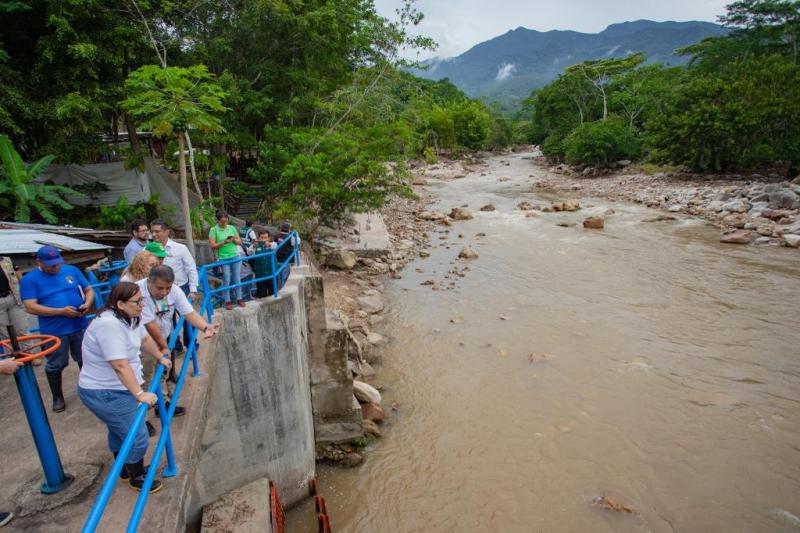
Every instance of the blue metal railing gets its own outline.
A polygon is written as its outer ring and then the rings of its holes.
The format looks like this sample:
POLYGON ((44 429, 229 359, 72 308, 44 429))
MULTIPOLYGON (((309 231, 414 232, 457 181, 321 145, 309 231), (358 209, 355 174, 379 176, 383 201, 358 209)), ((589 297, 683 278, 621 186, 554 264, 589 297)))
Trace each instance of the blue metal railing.
MULTIPOLYGON (((299 246, 295 246, 290 255, 282 262, 277 262, 277 251, 285 246, 300 242, 296 232, 292 232, 276 249, 251 256, 234 258, 204 265, 198 270, 204 296, 199 313, 206 316, 208 321, 212 321, 215 295, 224 291, 251 285, 264 281, 272 281, 274 298, 278 297, 279 288, 278 283, 292 263, 300 264, 299 246), (268 258, 272 269, 272 274, 236 284, 211 289, 208 276, 210 270, 225 265, 262 258, 268 258)), ((158 398, 157 406, 162 426, 156 446, 153 452, 145 479, 128 524, 127 533, 135 533, 143 516, 150 490, 156 475, 157 467, 165 451, 167 456, 167 466, 162 472, 162 477, 171 477, 177 475, 178 467, 175 460, 171 436, 171 424, 188 369, 189 361, 192 362, 193 376, 200 376, 196 341, 198 330, 192 325, 188 324, 190 334, 186 352, 168 410, 166 408, 160 385, 165 367, 159 363, 147 391, 156 394, 158 398)), ((137 408, 137 414, 116 458, 107 476, 82 529, 82 533, 92 533, 97 529, 106 507, 112 495, 120 474, 130 452, 137 432, 144 421, 148 408, 144 403, 137 408)), ((184 326, 185 318, 181 316, 170 337, 168 347, 172 350, 184 326)), ((98 285, 103 285, 109 282, 98 282, 98 285)), ((95 287, 95 294, 101 292, 95 287)))

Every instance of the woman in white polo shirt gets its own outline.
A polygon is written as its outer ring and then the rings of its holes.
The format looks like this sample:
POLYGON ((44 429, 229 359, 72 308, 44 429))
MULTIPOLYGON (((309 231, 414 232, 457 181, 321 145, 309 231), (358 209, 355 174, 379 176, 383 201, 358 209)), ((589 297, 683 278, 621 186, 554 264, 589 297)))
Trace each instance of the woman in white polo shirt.
MULTIPOLYGON (((136 284, 129 282, 119 282, 111 291, 104 306, 85 332, 82 346, 84 359, 78 382, 78 394, 85 405, 107 426, 109 448, 116 457, 136 415, 139 404, 144 403, 152 407, 157 401, 157 396, 142 389, 142 364, 139 351, 147 352, 168 368, 171 363, 168 357, 164 357, 141 323, 140 318, 145 301, 144 297, 136 284)), ((144 459, 148 446, 148 433, 143 423, 139 428, 122 475, 123 479, 130 477, 130 487, 141 490, 146 472, 144 459)), ((154 480, 150 493, 161 489, 161 481, 154 480)))

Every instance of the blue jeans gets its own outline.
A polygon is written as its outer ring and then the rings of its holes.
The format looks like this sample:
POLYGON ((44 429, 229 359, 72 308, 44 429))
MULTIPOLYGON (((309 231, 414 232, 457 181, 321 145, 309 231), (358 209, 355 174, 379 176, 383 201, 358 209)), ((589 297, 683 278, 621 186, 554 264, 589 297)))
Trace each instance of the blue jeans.
MULTIPOLYGON (((87 408, 97 416, 108 427, 108 443, 110 451, 115 454, 119 452, 122 444, 134 420, 139 403, 129 391, 105 389, 85 389, 78 386, 78 395, 87 408)), ((131 450, 125 462, 134 463, 144 458, 148 448, 148 432, 143 422, 137 430, 135 439, 131 450)))
POLYGON ((52 353, 46 357, 47 361, 45 367, 45 372, 57 374, 62 372, 68 365, 70 354, 80 368, 82 365, 82 343, 85 330, 81 330, 67 335, 57 336, 61 341, 60 347, 52 353))
MULTIPOLYGON (((226 286, 237 284, 241 282, 240 273, 241 275, 241 265, 240 261, 235 263, 227 264, 221 266, 223 275, 223 285, 226 286)), ((236 301, 243 299, 242 298, 242 292, 241 287, 237 287, 234 289, 236 301)), ((224 290, 222 293, 224 301, 227 303, 231 301, 230 294, 231 290, 224 290)))

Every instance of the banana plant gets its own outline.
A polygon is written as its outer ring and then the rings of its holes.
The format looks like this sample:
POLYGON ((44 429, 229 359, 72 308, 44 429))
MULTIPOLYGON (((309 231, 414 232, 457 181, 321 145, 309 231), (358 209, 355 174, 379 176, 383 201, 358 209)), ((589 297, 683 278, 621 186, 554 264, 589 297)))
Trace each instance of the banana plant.
POLYGON ((67 195, 76 198, 86 198, 84 194, 69 187, 60 185, 39 184, 35 183, 36 178, 51 164, 56 156, 48 155, 30 164, 26 165, 8 137, 4 135, 0 135, 0 198, 0 202, 6 207, 14 206, 14 221, 25 223, 30 222, 32 210, 49 223, 54 224, 58 223, 58 218, 53 210, 54 206, 70 211, 74 207, 64 199, 67 195))

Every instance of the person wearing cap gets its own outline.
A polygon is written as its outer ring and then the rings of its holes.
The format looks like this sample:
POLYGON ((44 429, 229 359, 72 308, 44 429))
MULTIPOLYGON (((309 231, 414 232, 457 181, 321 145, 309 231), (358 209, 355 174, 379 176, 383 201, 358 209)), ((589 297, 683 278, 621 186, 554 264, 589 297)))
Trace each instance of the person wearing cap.
POLYGON ((38 316, 40 332, 45 335, 57 336, 61 342, 59 348, 46 357, 45 372, 53 398, 52 408, 54 412, 64 411, 66 407, 62 389, 62 371, 68 366, 70 355, 81 368, 82 358, 81 346, 88 321, 85 316, 90 308, 94 298, 94 291, 84 275, 76 266, 65 264, 60 252, 57 248, 48 245, 40 248, 37 253, 37 267, 22 278, 20 286, 20 292, 23 303, 28 312, 38 316))
POLYGON ((126 246, 123 252, 124 259, 129 264, 131 263, 135 255, 143 250, 147 244, 148 240, 148 229, 147 222, 140 219, 132 220, 130 227, 132 238, 126 246))
MULTIPOLYGON (((198 274, 196 262, 188 247, 171 239, 171 229, 164 220, 158 219, 151 222, 151 230, 154 241, 162 244, 166 252, 166 257, 162 263, 172 268, 175 276, 175 283, 191 300, 197 300, 198 274)), ((183 344, 179 338, 175 346, 176 352, 181 352, 184 344, 189 342, 189 326, 185 325, 183 333, 183 344)))
MULTIPOLYGON (((227 213, 222 210, 218 210, 216 216, 219 223, 209 231, 209 245, 220 261, 237 258, 237 246, 241 246, 241 239, 235 227, 230 225, 227 213)), ((221 266, 224 286, 237 285, 241 282, 241 262, 234 262, 221 266)), ((230 310, 234 307, 231 301, 230 289, 221 292, 224 300, 226 309, 230 310)), ((245 303, 242 298, 242 288, 240 286, 233 289, 239 307, 245 307, 245 303)))
POLYGON ((167 253, 164 247, 161 243, 153 241, 148 243, 143 250, 150 253, 156 257, 159 265, 163 264, 163 263, 167 256, 167 253))

